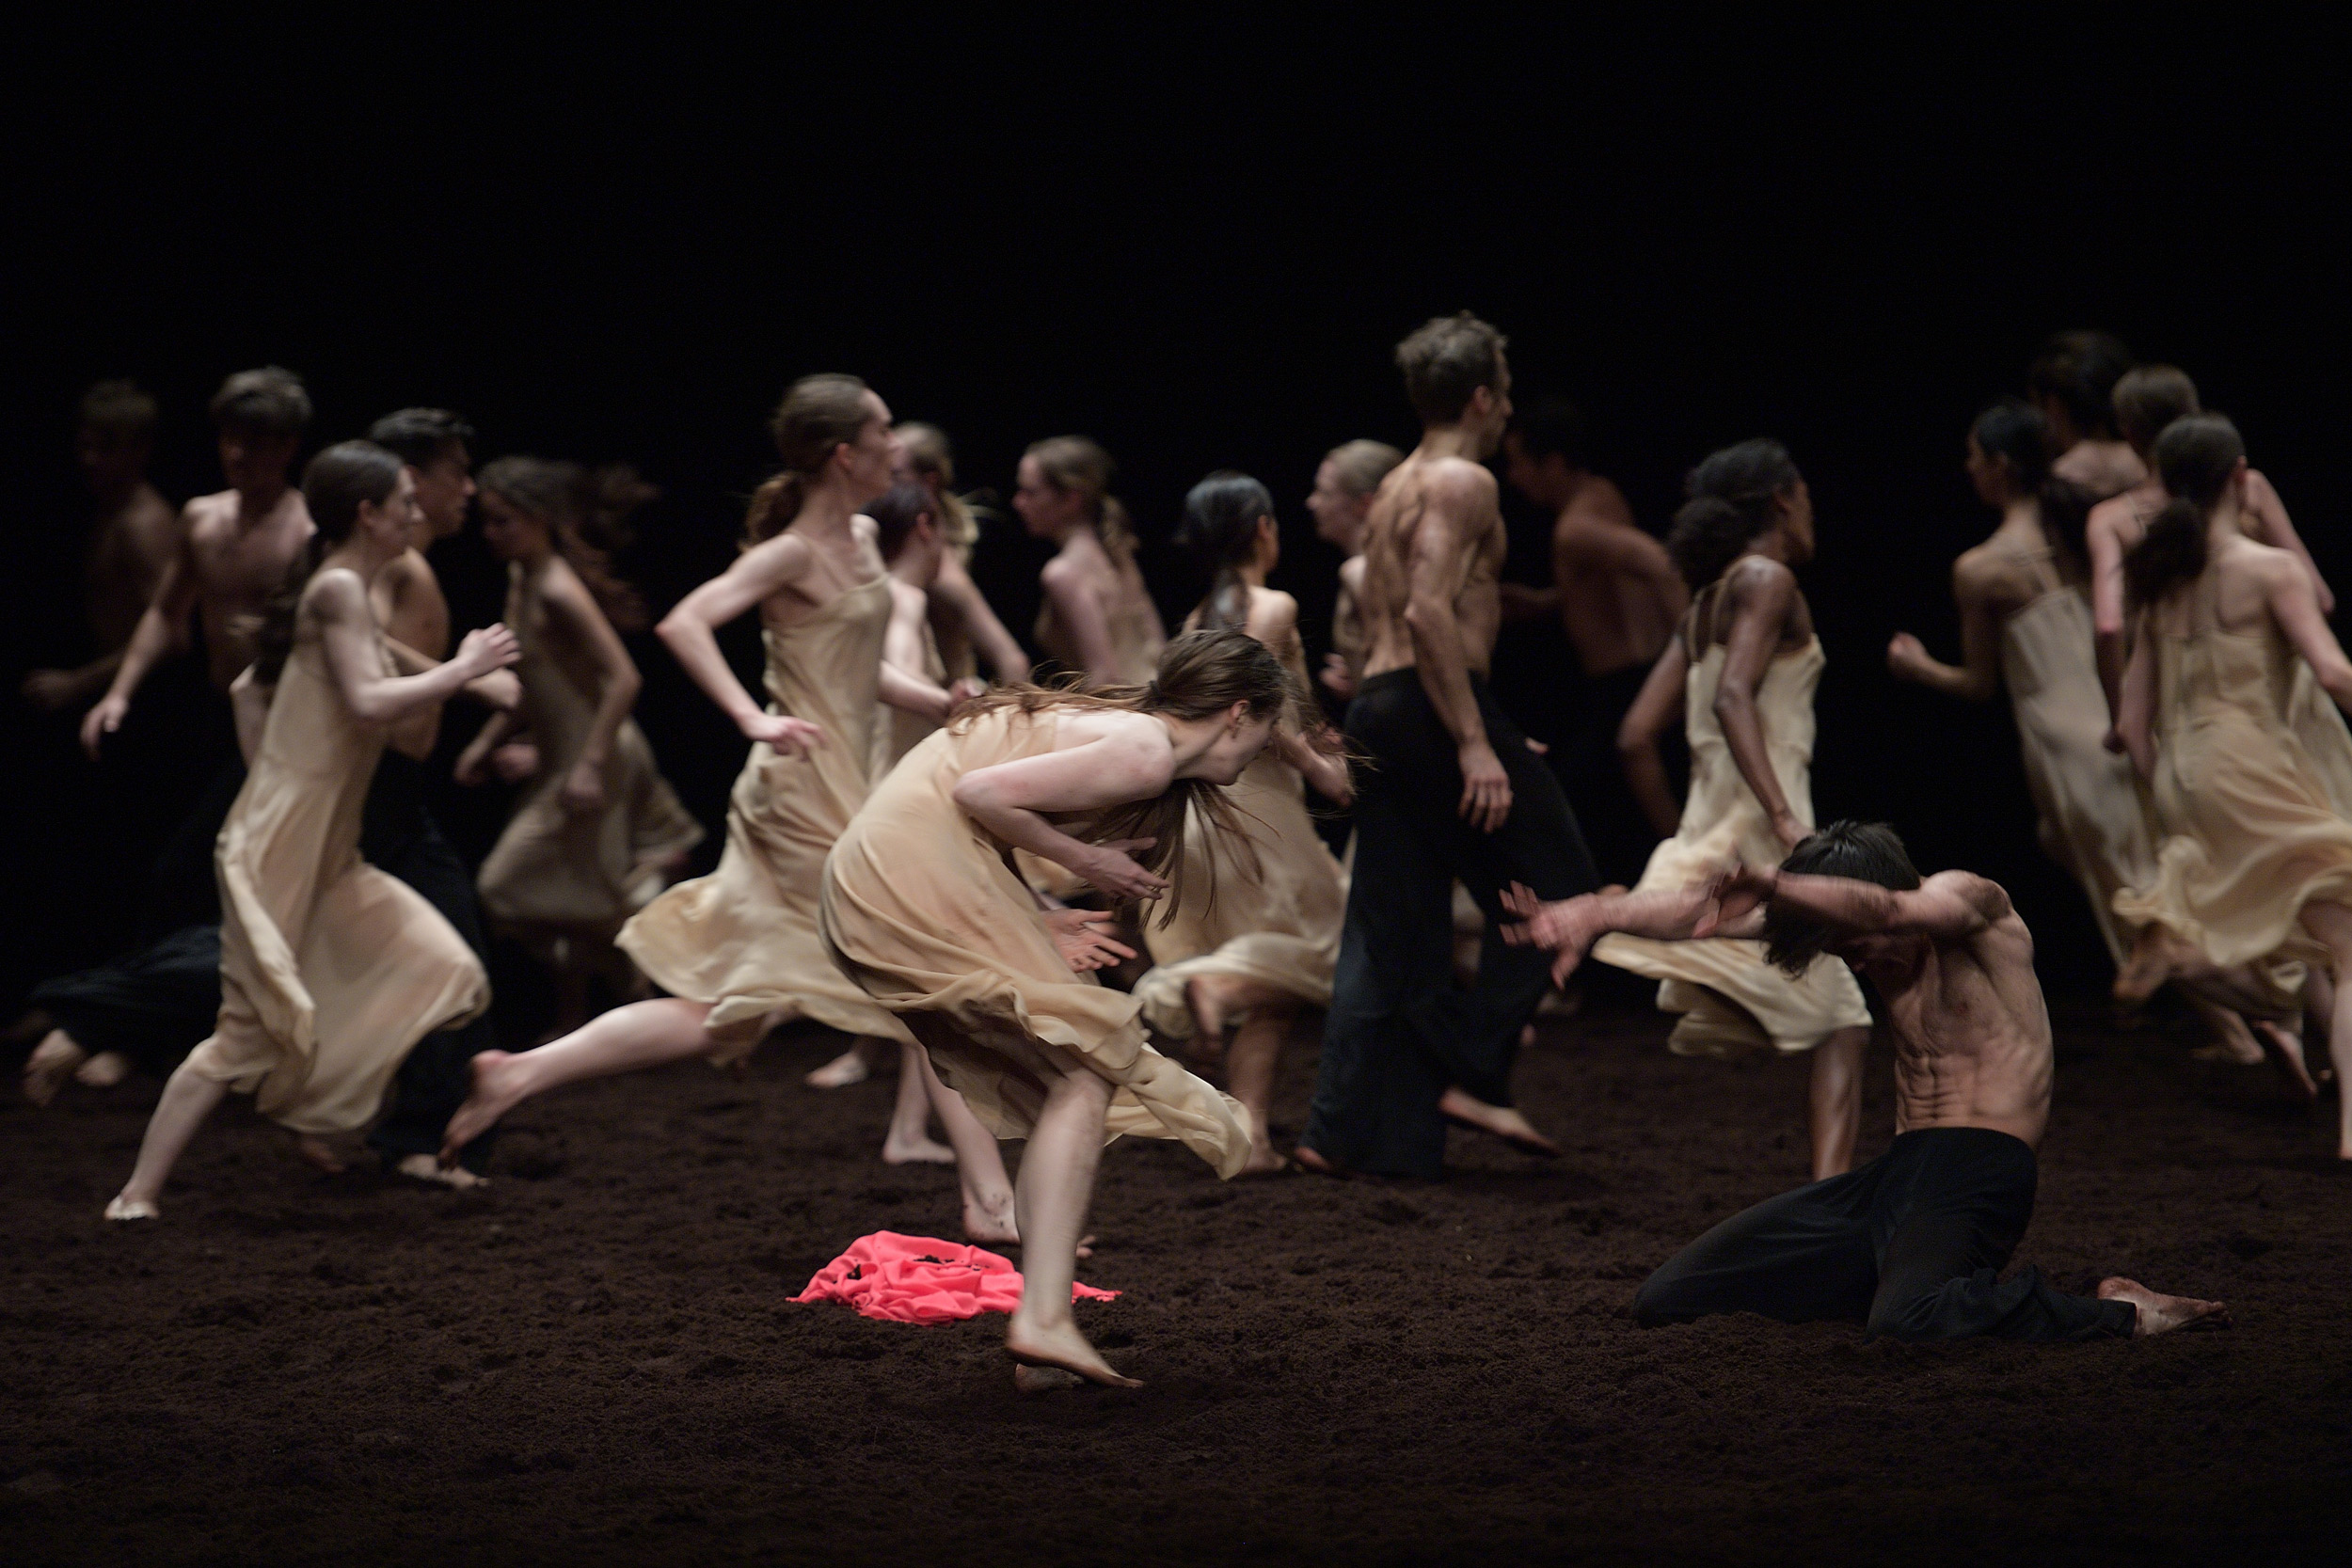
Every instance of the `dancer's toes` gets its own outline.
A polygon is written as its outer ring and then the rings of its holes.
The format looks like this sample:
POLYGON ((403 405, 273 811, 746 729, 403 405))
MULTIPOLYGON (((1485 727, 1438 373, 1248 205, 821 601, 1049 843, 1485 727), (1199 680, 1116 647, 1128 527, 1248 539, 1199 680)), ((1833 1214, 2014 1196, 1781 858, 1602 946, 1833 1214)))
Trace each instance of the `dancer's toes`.
POLYGON ((1539 1158, 1558 1158, 1562 1151, 1557 1144, 1536 1132, 1517 1109, 1486 1103, 1457 1087, 1448 1089, 1439 1101, 1440 1115, 1454 1124, 1498 1137, 1523 1153, 1539 1158))
MULTIPOLYGON (((1020 1368, 1057 1370, 1105 1386, 1131 1388, 1142 1386, 1141 1381, 1120 1375, 1109 1367, 1073 1323, 1043 1331, 1016 1322, 1008 1331, 1006 1350, 1020 1368)), ((1023 1386, 1017 1373, 1016 1386, 1023 1386)))
POLYGON ((1344 1167, 1327 1158, 1308 1145, 1301 1143, 1294 1147, 1292 1159, 1301 1168, 1311 1173, 1335 1178, 1344 1178, 1347 1173, 1344 1167))
POLYGON ((35 1105, 45 1106, 51 1103, 62 1084, 87 1061, 87 1053, 64 1030, 52 1030, 36 1047, 26 1061, 23 1070, 24 1093, 35 1105))
POLYGON ((834 1060, 806 1074, 803 1081, 810 1087, 819 1089, 834 1089, 849 1086, 866 1081, 870 1075, 871 1070, 861 1051, 853 1046, 834 1060))
POLYGON ((327 1174, 342 1174, 347 1167, 338 1149, 328 1140, 314 1134, 300 1134, 297 1139, 297 1152, 306 1163, 327 1174))
POLYGON ((896 1165, 920 1163, 952 1164, 957 1161, 954 1149, 926 1136, 901 1137, 894 1133, 886 1137, 882 1155, 886 1164, 896 1165))
POLYGON ((485 1051, 473 1057, 469 1065, 471 1089, 468 1098, 447 1124, 439 1163, 444 1166, 454 1166, 459 1151, 492 1127, 500 1118, 524 1097, 524 1085, 517 1057, 505 1052, 485 1051))
POLYGON ((2101 1281, 2095 1292, 2100 1300, 2125 1300, 2138 1308, 2134 1337, 2143 1338, 2193 1326, 2215 1328, 2230 1326, 2231 1321, 2225 1303, 2162 1294, 2125 1277, 2114 1276, 2101 1281))
POLYGON ((442 1165, 434 1155, 413 1152, 398 1161, 394 1168, 399 1175, 420 1181, 459 1190, 469 1190, 488 1186, 489 1180, 459 1165, 442 1165))
POLYGON ((105 1207, 103 1217, 108 1221, 155 1220, 160 1218, 160 1208, 151 1201, 136 1200, 119 1196, 105 1207))
POLYGON ((128 1058, 119 1053, 108 1051, 94 1054, 75 1070, 74 1080, 84 1086, 100 1089, 111 1088, 120 1084, 130 1075, 131 1066, 128 1058))

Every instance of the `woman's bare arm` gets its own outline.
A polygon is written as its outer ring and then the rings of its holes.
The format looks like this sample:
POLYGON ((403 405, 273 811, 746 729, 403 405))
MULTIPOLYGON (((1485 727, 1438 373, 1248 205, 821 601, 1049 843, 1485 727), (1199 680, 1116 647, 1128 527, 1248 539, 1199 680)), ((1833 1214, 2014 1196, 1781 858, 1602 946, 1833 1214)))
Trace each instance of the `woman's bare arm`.
POLYGON ((708 580, 685 596, 656 627, 656 633, 695 682, 747 738, 795 756, 825 741, 820 727, 803 719, 768 714, 741 685, 718 645, 715 631, 807 574, 814 558, 805 540, 787 532, 768 540, 742 553, 722 577, 708 580))
POLYGON ((2246 477, 2246 506, 2256 521, 2256 538, 2295 556, 2310 578, 2322 616, 2332 615, 2335 598, 2291 520, 2275 488, 2261 472, 2249 469, 2246 477))
POLYGON ((1659 742, 1669 727, 1682 721, 1689 659, 1681 633, 1671 638, 1621 722, 1616 741, 1629 789, 1660 837, 1672 837, 1678 830, 1680 814, 1659 742))
POLYGON ((2352 710, 2352 665, 2325 618, 2311 574, 2303 570, 2296 557, 2273 555, 2262 563, 2267 608, 2289 641, 2309 664, 2320 685, 2343 707, 2352 710))
POLYGON ((950 553, 943 560, 930 593, 934 601, 945 605, 961 623, 968 639, 993 668, 998 680, 1008 683, 1025 683, 1031 675, 1031 662, 1016 639, 1005 627, 961 563, 950 553))
POLYGON ((1173 766, 1165 728, 1142 715, 1105 716, 1096 726, 1104 732, 1070 747, 964 773, 951 792, 957 805, 997 838, 1058 863, 1117 898, 1146 898, 1166 891, 1168 883, 1137 865, 1123 850, 1142 844, 1088 845, 1058 830, 1042 813, 1089 811, 1154 798, 1170 787, 1173 766))
POLYGON ((519 654, 514 637, 502 625, 469 632, 454 657, 428 673, 405 676, 385 675, 380 636, 360 578, 349 569, 337 568, 321 574, 311 585, 299 612, 315 617, 329 673, 338 692, 354 716, 367 723, 389 723, 423 705, 446 700, 472 677, 514 663, 519 654))
POLYGON ((539 583, 540 597, 550 622, 563 627, 596 666, 598 701, 580 751, 561 786, 562 803, 577 811, 600 806, 604 797, 602 771, 611 755, 621 724, 628 718, 643 686, 642 677, 625 645, 576 572, 560 556, 549 561, 539 583))
MULTIPOLYGON (((522 691, 520 680, 511 671, 499 670, 470 680, 461 689, 464 694, 498 712, 508 712, 519 706, 522 691)), ((404 674, 419 674, 438 667, 440 661, 422 653, 387 633, 383 641, 398 670, 404 674)))
POLYGON ((1991 576, 1963 556, 1954 568, 1953 590, 1962 623, 1963 663, 1956 667, 1932 658, 1918 639, 1908 633, 1898 633, 1889 644, 1887 657, 1890 673, 1971 703, 1988 700, 1998 688, 2000 608, 1991 576))
POLYGON ((1809 831, 1795 816, 1772 769, 1756 702, 1763 679, 1782 641, 1798 599, 1794 576, 1785 564, 1760 557, 1750 557, 1735 564, 1724 582, 1723 612, 1731 616, 1724 663, 1712 705, 1733 760, 1784 845, 1792 847, 1809 831))
POLYGON ((2113 735, 2141 778, 2153 777, 2155 758, 2153 729, 2156 677, 2153 639, 2144 629, 2120 680, 2113 735))

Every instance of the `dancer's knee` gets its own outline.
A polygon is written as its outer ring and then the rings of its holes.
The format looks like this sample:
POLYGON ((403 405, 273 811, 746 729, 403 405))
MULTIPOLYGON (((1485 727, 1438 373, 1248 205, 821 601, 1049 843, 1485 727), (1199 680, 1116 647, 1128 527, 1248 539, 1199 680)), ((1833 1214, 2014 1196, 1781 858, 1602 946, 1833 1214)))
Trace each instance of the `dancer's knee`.
POLYGON ((1637 1291, 1633 1302, 1634 1316, 1642 1327, 1652 1327, 1692 1321, 1704 1314, 1704 1308, 1692 1297, 1670 1264, 1653 1273, 1637 1291))

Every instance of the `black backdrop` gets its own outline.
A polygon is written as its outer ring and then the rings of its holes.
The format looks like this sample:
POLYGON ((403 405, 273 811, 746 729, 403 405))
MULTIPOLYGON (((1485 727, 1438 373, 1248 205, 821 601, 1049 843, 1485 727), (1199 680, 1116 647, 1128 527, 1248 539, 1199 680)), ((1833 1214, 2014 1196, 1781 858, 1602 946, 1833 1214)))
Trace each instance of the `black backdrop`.
MULTIPOLYGON (((633 461, 666 490, 627 563, 659 607, 727 561, 742 499, 769 467, 763 415, 793 375, 844 368, 955 436, 965 482, 1004 487, 1025 441, 1079 429, 1111 448, 1170 614, 1191 587, 1158 547, 1185 486, 1214 466, 1258 472, 1285 504, 1285 584, 1319 625, 1334 564, 1299 506, 1320 452, 1342 438, 1412 434, 1388 357, 1395 339, 1433 312, 1473 308, 1508 330, 1522 393, 1573 396, 1596 426, 1598 462, 1659 527, 1683 467, 1723 441, 1771 433, 1790 444, 1815 489, 1823 547, 1804 577, 1830 655, 1815 781, 1820 813, 1893 818, 1926 866, 1964 863, 2008 881, 2035 923, 2051 979, 2079 986, 2102 972, 2081 898, 2038 854, 2005 709, 1966 710, 1884 676, 1885 639, 1904 627, 1954 654, 1947 562, 1988 527, 1958 471, 1963 429, 2054 328, 2097 325, 2193 372, 2210 403, 2234 413, 2339 587, 2352 589, 2342 430, 2345 212, 2338 102, 2321 39, 2103 34, 2017 11, 1960 24, 1723 24, 1655 11, 1639 33, 1450 13, 1406 31, 1339 13, 1275 28, 1202 14, 1109 30, 1078 12, 980 24, 899 8, 872 24, 585 23, 490 37, 478 21, 421 9, 335 30, 213 13, 24 47, 10 69, 24 122, 8 224, 12 464, 3 649, 8 675, 81 652, 77 580, 85 506, 69 459, 72 399, 99 375, 135 375, 166 404, 157 478, 172 499, 218 486, 201 402, 228 370, 278 361, 308 378, 325 442, 408 403, 458 407, 482 428, 481 450, 633 461)), ((4 1004, 34 978, 104 946, 148 840, 195 785, 157 701, 110 766, 81 764, 64 725, 10 707, 4 1004)), ((715 825, 742 745, 657 649, 642 646, 644 728, 690 803, 715 825)), ((1026 626, 1041 552, 1009 525, 991 531, 977 570, 1010 624, 1026 626)), ((500 578, 470 537, 437 555, 464 623, 495 614, 500 578)), ((1539 699, 1559 647, 1526 640, 1518 685, 1539 699)), ((448 804, 477 849, 496 826, 495 798, 448 804)))

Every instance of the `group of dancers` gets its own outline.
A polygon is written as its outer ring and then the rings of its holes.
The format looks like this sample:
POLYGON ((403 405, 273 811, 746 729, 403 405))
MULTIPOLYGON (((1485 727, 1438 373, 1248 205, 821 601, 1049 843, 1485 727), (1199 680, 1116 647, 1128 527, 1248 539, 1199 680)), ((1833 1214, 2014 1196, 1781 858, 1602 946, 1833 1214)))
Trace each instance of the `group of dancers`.
MULTIPOLYGON (((2109 1278, 2088 1299, 2004 1269, 2029 1218, 2053 1062, 2029 930, 2000 887, 1962 870, 1922 878, 1883 823, 1815 824, 1809 773, 1822 647, 1797 578, 1818 544, 1806 483, 1784 446, 1750 439, 1701 460, 1662 546, 1587 462, 1571 409, 1514 410, 1505 339, 1470 313, 1432 319, 1396 350, 1422 436, 1411 451, 1355 439, 1324 457, 1307 506, 1345 555, 1323 688, 1346 709, 1336 730, 1311 698, 1295 599, 1267 585, 1281 552, 1275 499, 1255 478, 1221 469, 1192 488, 1174 537, 1211 585, 1170 638, 1143 578, 1107 452, 1080 436, 1039 441, 1020 459, 1011 510, 1054 549, 1032 641, 1060 673, 1043 685, 968 573, 978 529, 944 437, 848 374, 795 381, 772 421, 782 469, 754 495, 737 560, 662 615, 655 635, 749 742, 713 873, 675 881, 703 831, 669 790, 629 714, 641 682, 623 638, 647 612, 613 564, 645 485, 632 472, 505 456, 473 472, 472 429, 447 410, 403 409, 292 471, 310 414, 299 379, 275 368, 230 376, 213 404, 228 487, 172 515, 141 476, 154 405, 123 383, 92 391, 82 449, 103 513, 92 548, 93 626, 118 651, 25 682, 40 705, 88 705, 81 737, 101 755, 151 672, 196 628, 241 750, 165 855, 210 852, 218 905, 195 921, 151 920, 147 946, 35 991, 28 1094, 148 1070, 167 1081, 111 1221, 154 1220, 174 1162, 229 1090, 247 1092, 329 1169, 361 1130, 395 1169, 428 1181, 476 1183, 501 1117, 559 1085, 687 1058, 740 1061, 779 1025, 805 1019, 857 1042, 811 1084, 851 1083, 895 1049, 901 1076, 883 1158, 955 1163, 967 1237, 1022 1248, 1026 1287, 1006 1338, 1021 1383, 1125 1383, 1079 1333, 1070 1305, 1100 1148, 1120 1133, 1178 1139, 1220 1175, 1439 1176, 1453 1126, 1545 1159, 1559 1151, 1512 1102, 1513 1066, 1536 1011, 1589 958, 1655 980, 1678 1053, 1811 1053, 1811 1184, 1724 1222, 1658 1271, 1634 1303, 1645 1323, 1744 1309, 1915 1338, 2090 1338, 2227 1322, 2222 1307, 2109 1278), (1581 668, 1579 718, 1545 756, 1487 689, 1498 627, 1519 613, 1559 614, 1581 668), (433 825, 421 784, 445 704, 462 695, 487 711, 455 773, 522 785, 499 845, 471 876, 433 825), (510 1054, 489 1037, 485 929, 516 938, 557 976, 554 1037, 510 1054), (504 621, 458 641, 423 546, 462 528, 477 497, 485 539, 510 573, 504 621), (1553 588, 1505 593, 1497 458, 1512 484, 1555 515, 1553 588), (1895 1148, 1853 1166, 1871 1017, 1856 972, 1874 982, 1898 1065, 1895 1148), (1280 1051, 1321 1014, 1321 1055, 1305 1129, 1282 1150, 1267 1104, 1280 1051), (766 701, 739 681, 716 631, 757 611, 766 701), (1344 858, 1316 833, 1310 795, 1352 813, 1344 858), (1690 752, 1681 801, 1661 745, 1678 727, 1690 752), (625 1002, 590 1016, 596 980, 625 1002)), ((2326 1034, 2338 1082, 2352 1066, 2352 1022, 2337 984, 2352 947, 2352 670, 2325 621, 2328 591, 2228 420, 2201 410, 2187 376, 2083 332, 2061 336, 1967 434, 1966 472, 2000 524, 1957 564, 1962 662, 1896 637, 1893 673, 1971 700, 2009 689, 2046 846, 2084 884, 2131 999, 2176 984, 2236 1057, 2274 1056, 2309 1095, 2304 1018, 2326 1034)))

